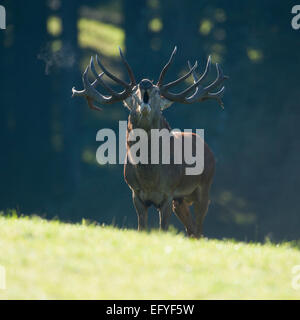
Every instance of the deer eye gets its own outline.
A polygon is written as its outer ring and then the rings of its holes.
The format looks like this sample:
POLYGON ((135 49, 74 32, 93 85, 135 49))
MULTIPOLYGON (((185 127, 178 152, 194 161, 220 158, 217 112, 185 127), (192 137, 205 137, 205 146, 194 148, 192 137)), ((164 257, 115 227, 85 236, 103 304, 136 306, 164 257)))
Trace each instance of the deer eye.
POLYGON ((146 90, 143 96, 143 101, 144 103, 148 103, 149 99, 149 95, 147 91, 146 90))

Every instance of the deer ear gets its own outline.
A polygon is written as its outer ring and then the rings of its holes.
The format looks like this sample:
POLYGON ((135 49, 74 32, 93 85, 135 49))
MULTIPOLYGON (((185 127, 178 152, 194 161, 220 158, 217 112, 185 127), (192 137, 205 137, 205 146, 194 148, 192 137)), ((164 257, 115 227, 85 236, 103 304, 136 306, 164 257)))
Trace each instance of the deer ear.
POLYGON ((132 95, 124 100, 123 101, 124 106, 130 110, 130 111, 136 109, 141 102, 140 102, 138 97, 133 93, 132 95))
POLYGON ((132 109, 127 101, 123 100, 123 105, 128 109, 131 111, 132 109))
POLYGON ((123 105, 131 111, 133 108, 134 110, 134 100, 132 96, 130 96, 124 100, 123 101, 123 105))
POLYGON ((161 97, 161 99, 160 110, 162 111, 170 107, 173 103, 173 102, 161 97))

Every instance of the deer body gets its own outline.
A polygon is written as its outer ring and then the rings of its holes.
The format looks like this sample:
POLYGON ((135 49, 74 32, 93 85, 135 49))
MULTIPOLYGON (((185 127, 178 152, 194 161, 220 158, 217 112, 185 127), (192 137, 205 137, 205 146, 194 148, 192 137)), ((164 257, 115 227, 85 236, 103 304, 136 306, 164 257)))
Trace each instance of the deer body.
MULTIPOLYGON (((204 145, 204 171, 198 175, 185 175, 185 168, 189 166, 184 163, 182 165, 174 164, 173 157, 173 145, 171 140, 171 159, 170 164, 132 164, 128 160, 124 166, 124 174, 125 180, 131 189, 134 203, 138 216, 138 226, 139 230, 147 229, 147 213, 149 205, 153 205, 159 210, 160 218, 160 225, 163 230, 168 229, 168 223, 172 210, 185 226, 188 235, 199 237, 202 231, 202 225, 208 206, 208 197, 209 191, 213 178, 215 166, 214 156, 206 143, 204 145), (194 203, 196 222, 192 216, 188 207, 194 203)), ((162 114, 158 114, 159 120, 159 127, 152 125, 156 129, 171 129, 162 114)), ((128 133, 135 128, 141 128, 140 124, 136 123, 130 115, 129 119, 128 133)), ((183 133, 179 133, 179 135, 187 135, 194 141, 201 138, 195 134, 183 133)), ((149 131, 148 136, 149 146, 151 143, 151 135, 149 131)), ((174 139, 182 138, 176 135, 174 139)), ((129 147, 130 142, 126 141, 129 147)))
MULTIPOLYGON (((213 154, 206 143, 201 140, 204 145, 204 169, 200 174, 186 175, 186 169, 192 166, 186 162, 183 153, 186 143, 191 142, 192 150, 196 150, 197 143, 201 137, 193 133, 172 132, 170 142, 170 163, 164 164, 161 160, 156 164, 151 163, 151 131, 155 129, 171 131, 171 128, 162 114, 163 110, 167 108, 174 102, 189 104, 215 98, 222 105, 221 98, 224 92, 224 87, 212 94, 211 90, 216 89, 226 78, 216 63, 218 74, 216 80, 205 88, 201 84, 207 75, 211 65, 210 56, 207 62, 206 69, 202 76, 198 78, 195 72, 197 61, 193 67, 189 66, 189 72, 180 78, 167 84, 163 84, 164 76, 172 61, 176 50, 176 46, 170 59, 163 69, 156 86, 149 79, 144 79, 137 85, 132 70, 120 50, 120 55, 129 75, 131 81, 129 84, 119 79, 106 70, 96 55, 99 67, 104 71, 99 75, 95 68, 93 57, 83 76, 84 90, 78 91, 73 88, 73 96, 84 96, 87 100, 90 109, 102 110, 93 104, 94 101, 103 104, 110 104, 121 100, 130 111, 127 132, 127 160, 124 166, 124 177, 132 192, 133 201, 138 217, 138 229, 144 231, 147 227, 148 209, 152 204, 158 209, 160 216, 160 227, 165 231, 168 227, 170 215, 173 211, 185 227, 187 234, 191 236, 200 237, 202 233, 202 227, 209 203, 209 193, 215 170, 215 162, 213 154), (135 129, 143 129, 148 138, 148 163, 136 163, 131 160, 133 156, 131 149, 133 142, 129 137, 135 129), (190 76, 193 76, 194 82, 191 86, 179 93, 172 93, 167 90, 190 76), (104 74, 125 88, 124 92, 118 93, 111 88, 101 79, 104 74), (178 164, 174 161, 175 155, 175 142, 179 139, 183 140, 182 163, 178 164), (96 90, 96 85, 102 85, 112 96, 104 96, 96 90), (88 82, 88 70, 93 72, 96 79, 93 83, 88 82), (194 218, 188 207, 194 205, 194 218)), ((159 155, 164 147, 159 140, 159 155)))

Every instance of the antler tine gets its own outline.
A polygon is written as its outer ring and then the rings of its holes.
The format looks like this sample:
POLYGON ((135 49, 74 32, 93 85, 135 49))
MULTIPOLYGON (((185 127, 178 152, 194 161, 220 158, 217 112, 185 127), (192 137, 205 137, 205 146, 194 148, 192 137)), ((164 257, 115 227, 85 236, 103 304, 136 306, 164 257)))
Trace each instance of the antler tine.
POLYGON ((224 108, 222 100, 221 100, 223 96, 225 91, 225 87, 223 86, 220 90, 214 93, 206 92, 205 89, 201 88, 197 91, 190 97, 186 98, 186 103, 190 103, 189 104, 196 102, 204 101, 208 99, 215 99, 218 101, 222 108, 224 108))
MULTIPOLYGON (((229 78, 229 77, 224 75, 222 70, 220 66, 216 62, 217 76, 217 77, 214 82, 203 89, 201 93, 199 91, 199 96, 194 95, 194 97, 187 98, 190 102, 191 103, 195 101, 199 101, 209 99, 216 99, 222 108, 224 108, 224 105, 221 99, 222 99, 225 91, 225 86, 224 86, 218 91, 214 93, 209 92, 210 90, 215 88, 219 86, 223 81, 229 78), (203 95, 201 98, 201 94, 203 95)), ((210 55, 209 58, 210 60, 210 55)))
POLYGON ((119 93, 114 90, 104 82, 101 78, 103 76, 104 72, 102 72, 100 76, 97 73, 94 63, 93 57, 91 57, 90 66, 91 69, 94 75, 98 81, 100 85, 102 85, 111 95, 111 103, 122 100, 126 99, 131 93, 131 87, 130 89, 126 88, 121 92, 119 93))
POLYGON ((85 90, 79 90, 79 91, 74 88, 76 87, 72 87, 72 98, 78 96, 85 96, 85 90))
POLYGON ((157 86, 161 86, 165 75, 167 70, 168 70, 168 69, 172 62, 175 54, 177 50, 177 46, 175 46, 173 51, 168 62, 167 63, 163 68, 159 77, 159 79, 157 83, 157 86))
POLYGON ((191 92, 192 90, 196 88, 197 89, 200 84, 207 76, 209 72, 211 64, 211 56, 209 56, 207 62, 206 67, 204 72, 198 80, 194 71, 193 79, 194 77, 194 84, 189 87, 180 93, 179 94, 185 95, 185 96, 191 92), (195 78, 197 79, 195 82, 195 78))
MULTIPOLYGON (((88 65, 83 75, 83 82, 85 90, 85 96, 90 98, 102 104, 105 104, 110 102, 110 97, 106 97, 99 93, 91 84, 88 79, 88 75, 89 67, 88 65)), ((103 76, 99 77, 99 79, 103 76)), ((98 78, 97 80, 99 81, 98 78)))
MULTIPOLYGON (((86 91, 85 84, 85 76, 88 72, 89 66, 87 66, 82 76, 82 81, 85 89, 83 90, 76 90, 75 87, 72 87, 72 98, 78 96, 86 97, 87 89, 86 91)), ((95 87, 98 82, 98 80, 96 80, 90 85, 94 87, 95 87)))
POLYGON ((119 51, 122 61, 126 68, 130 78, 131 83, 130 84, 131 86, 135 86, 136 84, 136 82, 134 74, 130 66, 124 56, 122 51, 120 47, 119 46, 119 51))
POLYGON ((82 96, 86 98, 87 100, 88 106, 92 109, 99 111, 102 111, 102 109, 98 107, 94 106, 93 102, 94 98, 96 100, 100 99, 103 104, 103 102, 102 97, 105 100, 94 88, 98 84, 98 80, 103 76, 102 72, 95 81, 91 84, 89 83, 88 78, 88 73, 89 67, 88 65, 84 72, 82 77, 82 81, 85 89, 80 91, 77 91, 74 86, 72 89, 72 97, 78 96, 82 96))
POLYGON ((211 58, 209 55, 207 62, 205 70, 202 76, 198 79, 198 78, 195 72, 195 67, 191 68, 189 62, 188 62, 190 69, 189 75, 190 74, 192 73, 194 81, 194 83, 190 86, 181 92, 176 94, 174 94, 167 92, 165 86, 162 86, 161 90, 163 95, 168 99, 179 102, 183 103, 187 103, 185 100, 188 94, 194 89, 196 90, 193 96, 198 92, 198 88, 200 84, 206 77, 207 76, 210 69, 211 62, 211 58))
MULTIPOLYGON (((209 99, 216 99, 222 108, 225 108, 221 99, 223 96, 225 91, 225 87, 223 86, 220 90, 215 93, 208 92, 213 89, 214 89, 220 85, 224 80, 228 79, 228 77, 224 75, 222 70, 219 66, 217 62, 216 64, 217 74, 217 78, 211 84, 204 88, 198 86, 197 89, 198 89, 194 94, 194 95, 188 98, 186 98, 187 103, 191 103, 199 101, 203 101, 209 99)), ((206 77, 207 73, 208 67, 207 67, 205 72, 201 78, 195 82, 198 83, 206 77)), ((206 66, 210 66, 210 62, 206 66)), ((210 56, 209 59, 210 60, 210 56)))
MULTIPOLYGON (((224 109, 224 104, 222 100, 225 90, 225 86, 223 86, 218 92, 214 93, 208 93, 207 95, 207 99, 216 99, 222 108, 224 109)), ((228 78, 227 76, 226 80, 228 78)))
MULTIPOLYGON (((194 72, 192 73, 194 81, 194 83, 199 83, 205 79, 209 72, 211 67, 211 58, 210 54, 207 60, 206 67, 204 72, 200 78, 199 80, 196 74, 196 72, 194 72)), ((191 70, 191 66, 189 61, 188 60, 188 65, 191 70)))
POLYGON ((191 67, 188 73, 187 73, 183 76, 176 80, 165 85, 162 85, 164 90, 165 90, 173 86, 174 86, 188 78, 191 74, 193 74, 194 71, 197 67, 197 61, 196 61, 193 67, 191 67))
POLYGON ((133 89, 136 84, 135 80, 134 75, 122 52, 119 47, 121 57, 124 64, 129 74, 130 80, 131 80, 130 84, 126 83, 109 72, 102 64, 97 55, 96 59, 99 66, 103 71, 103 72, 99 74, 97 73, 93 57, 91 57, 90 63, 85 70, 82 76, 83 86, 84 84, 84 90, 78 91, 73 87, 72 90, 72 97, 77 96, 82 96, 86 98, 91 109, 103 110, 93 105, 93 100, 101 104, 109 104, 120 101, 124 100, 132 94, 133 89), (115 91, 102 80, 104 74, 119 84, 126 88, 120 93, 115 91), (103 95, 94 88, 99 84, 111 94, 111 96, 107 96, 103 95), (91 70, 96 79, 93 83, 89 83, 88 74, 89 70, 91 70))
MULTIPOLYGON (((194 82, 194 83, 197 82, 198 79, 197 78, 196 72, 193 70, 192 75, 194 82)), ((190 70, 192 69, 189 59, 188 61, 188 66, 190 70)))
POLYGON ((220 85, 222 81, 226 80, 228 78, 226 75, 225 77, 221 68, 218 64, 219 63, 216 63, 217 75, 217 77, 214 82, 207 86, 207 87, 204 89, 208 91, 215 88, 219 85, 220 85))
POLYGON ((225 90, 225 86, 215 93, 211 93, 210 91, 218 87, 224 80, 228 78, 226 75, 225 77, 222 70, 217 63, 216 65, 217 73, 217 77, 212 83, 205 87, 200 85, 202 81, 206 78, 209 72, 211 64, 211 56, 209 56, 207 62, 205 70, 203 74, 198 78, 195 71, 195 68, 191 66, 190 62, 188 60, 188 65, 190 70, 190 74, 192 74, 194 83, 190 86, 181 92, 176 94, 171 93, 165 90, 165 86, 161 86, 161 94, 166 98, 171 101, 183 103, 188 104, 196 102, 203 101, 207 99, 216 99, 223 108, 223 103, 221 99, 223 96, 225 90), (190 92, 195 89, 195 91, 192 95, 188 97, 190 92))
POLYGON ((130 88, 131 86, 122 80, 118 78, 111 73, 104 67, 99 58, 97 54, 96 56, 96 59, 99 66, 103 71, 105 74, 107 76, 113 80, 126 88, 130 88))
POLYGON ((107 85, 105 83, 101 78, 103 76, 104 72, 102 72, 99 76, 95 68, 94 61, 93 57, 91 57, 90 64, 90 68, 99 84, 104 87, 107 91, 111 93, 112 96, 117 96, 120 94, 118 93, 107 85))
MULTIPOLYGON (((85 70, 83 74, 82 80, 85 87, 86 80, 85 77, 87 75, 89 67, 92 71, 96 78, 93 83, 90 84, 90 86, 94 88, 99 84, 103 85, 103 87, 105 87, 109 92, 110 90, 115 93, 117 93, 116 92, 107 86, 101 79, 104 74, 104 72, 98 75, 95 69, 95 67, 93 61, 93 57, 91 57, 90 66, 88 67, 85 70)), ((72 90, 72 98, 76 96, 81 96, 86 97, 87 95, 87 89, 81 90, 79 91, 74 88, 76 87, 73 87, 72 90)))

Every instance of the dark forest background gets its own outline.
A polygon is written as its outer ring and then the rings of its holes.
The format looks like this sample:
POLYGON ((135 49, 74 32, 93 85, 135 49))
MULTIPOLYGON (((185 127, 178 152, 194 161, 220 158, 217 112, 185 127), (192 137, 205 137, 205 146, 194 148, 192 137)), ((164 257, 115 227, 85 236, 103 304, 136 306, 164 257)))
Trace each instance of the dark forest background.
MULTIPOLYGON (((136 227, 137 219, 131 200, 131 193, 123 179, 123 165, 98 165, 95 159, 97 131, 102 128, 118 129, 118 120, 127 120, 127 112, 121 103, 107 107, 100 113, 89 109, 83 99, 71 99, 71 87, 82 88, 81 75, 91 55, 100 54, 106 66, 115 74, 125 79, 126 75, 118 57, 118 45, 122 47, 138 81, 144 78, 157 80, 159 73, 176 44, 178 49, 175 62, 168 74, 168 80, 174 79, 187 70, 187 60, 198 61, 203 71, 208 54, 212 54, 213 62, 219 62, 230 79, 226 84, 223 110, 213 101, 192 105, 175 104, 164 113, 173 128, 204 128, 206 140, 215 154, 217 161, 217 169, 211 195, 212 201, 204 227, 205 236, 212 237, 263 241, 266 237, 276 240, 299 239, 300 204, 299 199, 300 152, 299 148, 300 94, 299 86, 300 64, 300 32, 291 28, 291 8, 296 3, 282 0, 258 1, 125 0, 71 1, 52 0, 24 1, 0 1, 7 11, 7 29, 0 32, 0 210, 14 209, 23 214, 38 214, 47 218, 56 217, 65 221, 79 221, 83 218, 107 224, 113 223, 121 227, 136 227)), ((158 224, 157 212, 153 211, 152 224, 158 224)), ((181 228, 174 217, 172 222, 177 228, 181 228)))

